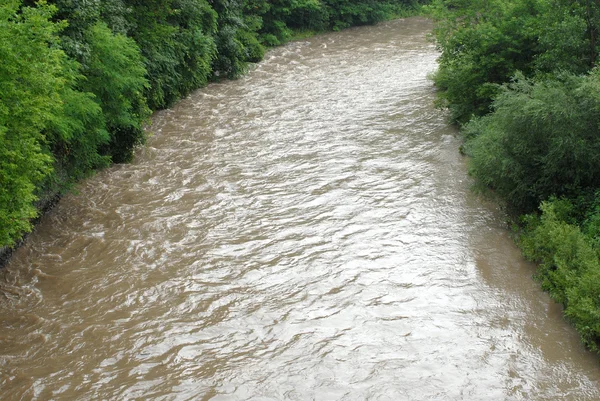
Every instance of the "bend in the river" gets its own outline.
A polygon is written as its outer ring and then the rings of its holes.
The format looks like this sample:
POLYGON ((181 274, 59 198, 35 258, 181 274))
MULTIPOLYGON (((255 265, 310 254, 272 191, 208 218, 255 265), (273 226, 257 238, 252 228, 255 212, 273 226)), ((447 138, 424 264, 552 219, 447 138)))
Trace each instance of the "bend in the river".
POLYGON ((0 390, 4 400, 413 400, 598 400, 600 371, 596 359, 582 348, 575 333, 561 318, 560 311, 530 278, 534 268, 523 261, 505 229, 501 213, 471 192, 455 131, 446 125, 444 114, 433 108, 434 90, 426 75, 436 68, 436 49, 426 38, 432 24, 427 19, 413 18, 316 37, 275 49, 243 79, 210 85, 154 118, 152 138, 132 164, 115 166, 86 181, 47 215, 0 276, 0 390))

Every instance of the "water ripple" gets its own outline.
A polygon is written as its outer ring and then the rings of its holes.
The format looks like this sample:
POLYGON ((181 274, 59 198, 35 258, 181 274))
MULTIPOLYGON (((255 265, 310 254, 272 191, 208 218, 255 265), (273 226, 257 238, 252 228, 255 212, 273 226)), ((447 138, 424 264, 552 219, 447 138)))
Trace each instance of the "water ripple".
POLYGON ((0 273, 0 389, 5 400, 85 400, 89 399, 224 400, 599 400, 597 361, 578 344, 577 336, 562 320, 559 309, 529 280, 533 269, 519 257, 494 206, 472 194, 454 130, 446 126, 444 115, 431 107, 435 91, 425 77, 435 68, 436 50, 425 38, 431 22, 416 18, 325 35, 275 49, 243 79, 213 84, 154 117, 151 138, 132 164, 114 166, 80 185, 79 194, 66 196, 17 252, 9 267, 0 273))

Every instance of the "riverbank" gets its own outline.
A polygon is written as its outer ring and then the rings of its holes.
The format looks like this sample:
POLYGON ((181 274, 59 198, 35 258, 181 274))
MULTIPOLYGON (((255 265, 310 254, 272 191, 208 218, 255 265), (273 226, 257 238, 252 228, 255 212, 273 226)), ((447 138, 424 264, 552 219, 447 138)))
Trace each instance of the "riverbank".
POLYGON ((6 65, 4 88, 13 88, 2 97, 10 100, 6 105, 7 114, 0 115, 0 132, 9 132, 0 143, 0 174, 4 181, 0 187, 0 266, 5 264, 13 248, 32 230, 36 218, 54 203, 56 198, 78 182, 111 163, 131 161, 134 149, 145 142, 143 127, 152 112, 170 106, 192 91, 216 79, 240 77, 246 70, 248 63, 260 61, 267 47, 332 29, 337 30, 356 25, 373 24, 383 20, 417 12, 419 4, 395 1, 379 2, 375 6, 369 1, 302 3, 271 5, 264 1, 241 2, 234 7, 224 7, 218 0, 210 5, 203 0, 194 0, 195 8, 169 9, 170 1, 146 6, 123 1, 120 8, 106 8, 101 4, 81 4, 64 8, 42 4, 36 7, 23 7, 19 1, 0 7, 0 37, 3 54, 15 54, 16 65, 6 65), (42 31, 43 35, 31 36, 32 29, 42 31), (23 53, 30 53, 28 63, 23 53), (67 25, 54 20, 65 20, 67 25))
POLYGON ((536 277, 553 299, 564 306, 564 316, 576 327, 584 344, 596 353, 600 352, 600 183, 600 99, 599 71, 596 66, 600 48, 595 43, 600 21, 600 15, 583 4, 564 4, 533 1, 510 0, 481 3, 468 1, 452 8, 442 1, 433 2, 431 9, 437 21, 436 38, 442 52, 439 69, 433 77, 436 86, 440 89, 438 103, 449 110, 453 121, 460 126, 465 142, 463 148, 470 161, 470 174, 476 178, 479 187, 492 190, 515 218, 520 245, 525 256, 538 264, 536 277))
POLYGON ((153 117, 153 135, 131 163, 115 165, 80 183, 80 195, 68 194, 40 224, 0 276, 0 365, 6 374, 0 375, 3 401, 35 398, 56 400, 205 399, 301 401, 307 399, 386 399, 420 401, 443 398, 470 401, 524 399, 529 400, 598 401, 600 366, 561 317, 559 308, 530 279, 532 265, 525 262, 506 231, 503 212, 470 191, 464 159, 456 150, 461 141, 442 113, 431 106, 436 92, 426 75, 435 70, 439 52, 426 38, 433 25, 429 19, 415 18, 322 35, 275 49, 242 79, 214 82, 153 117))

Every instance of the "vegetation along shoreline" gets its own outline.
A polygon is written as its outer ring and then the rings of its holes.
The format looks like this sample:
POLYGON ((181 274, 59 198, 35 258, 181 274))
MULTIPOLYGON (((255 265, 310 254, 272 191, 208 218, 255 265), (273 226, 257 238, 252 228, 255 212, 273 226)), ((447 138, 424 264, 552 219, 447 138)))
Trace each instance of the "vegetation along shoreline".
POLYGON ((452 121, 460 126, 464 139, 463 151, 469 158, 469 171, 479 187, 505 205, 513 219, 517 242, 526 258, 537 263, 536 277, 553 299, 564 306, 564 316, 576 327, 585 346, 596 352, 600 351, 600 74, 597 65, 599 47, 597 37, 600 30, 600 5, 593 2, 553 0, 434 0, 428 8, 436 21, 435 37, 441 53, 438 70, 432 78, 439 91, 438 105, 449 109, 452 121))
POLYGON ((358 25, 374 24, 380 21, 418 13, 420 3, 395 0, 282 0, 274 2, 265 0, 172 0, 153 1, 113 0, 97 2, 6 0, 0 7, 0 52, 3 56, 0 73, 0 268, 7 262, 13 250, 33 228, 35 221, 78 181, 111 164, 127 162, 132 159, 134 148, 145 141, 144 127, 153 111, 169 107, 192 91, 214 80, 225 78, 234 79, 245 73, 249 64, 262 60, 266 48, 279 45, 296 38, 358 25))
MULTIPOLYGON (((215 79, 239 77, 250 63, 261 61, 266 47, 275 46, 302 35, 374 23, 420 9, 420 3, 392 0, 174 0, 154 1, 112 0, 96 2, 5 0, 0 7, 0 121, 0 265, 7 260, 10 250, 32 229, 35 218, 77 182, 109 164, 130 161, 134 148, 145 141, 143 128, 153 111, 168 107, 192 91, 215 79)), ((433 0, 425 9, 436 20, 435 37, 440 52, 439 68, 432 78, 439 91, 438 105, 449 110, 451 119, 464 133, 464 153, 469 156, 470 172, 479 187, 498 198, 514 218, 517 241, 525 256, 538 264, 536 276, 551 297, 563 305, 566 318, 575 326, 587 348, 600 352, 600 72, 596 66, 599 52, 600 4, 579 0, 433 0)))

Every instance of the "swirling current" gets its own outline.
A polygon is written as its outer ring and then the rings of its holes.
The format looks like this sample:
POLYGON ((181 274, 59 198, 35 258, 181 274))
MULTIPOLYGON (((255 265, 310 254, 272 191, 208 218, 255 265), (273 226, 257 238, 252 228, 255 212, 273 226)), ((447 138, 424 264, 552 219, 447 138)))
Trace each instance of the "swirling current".
POLYGON ((0 392, 2 400, 443 400, 600 400, 600 368, 596 357, 585 351, 556 306, 531 278, 535 268, 522 259, 507 230, 502 211, 472 191, 456 130, 447 125, 444 113, 434 108, 435 91, 427 76, 435 70, 438 53, 427 37, 432 22, 422 18, 410 18, 315 37, 274 49, 242 79, 212 84, 153 117, 148 144, 137 152, 134 163, 114 166, 83 182, 51 211, 0 273, 0 392))

